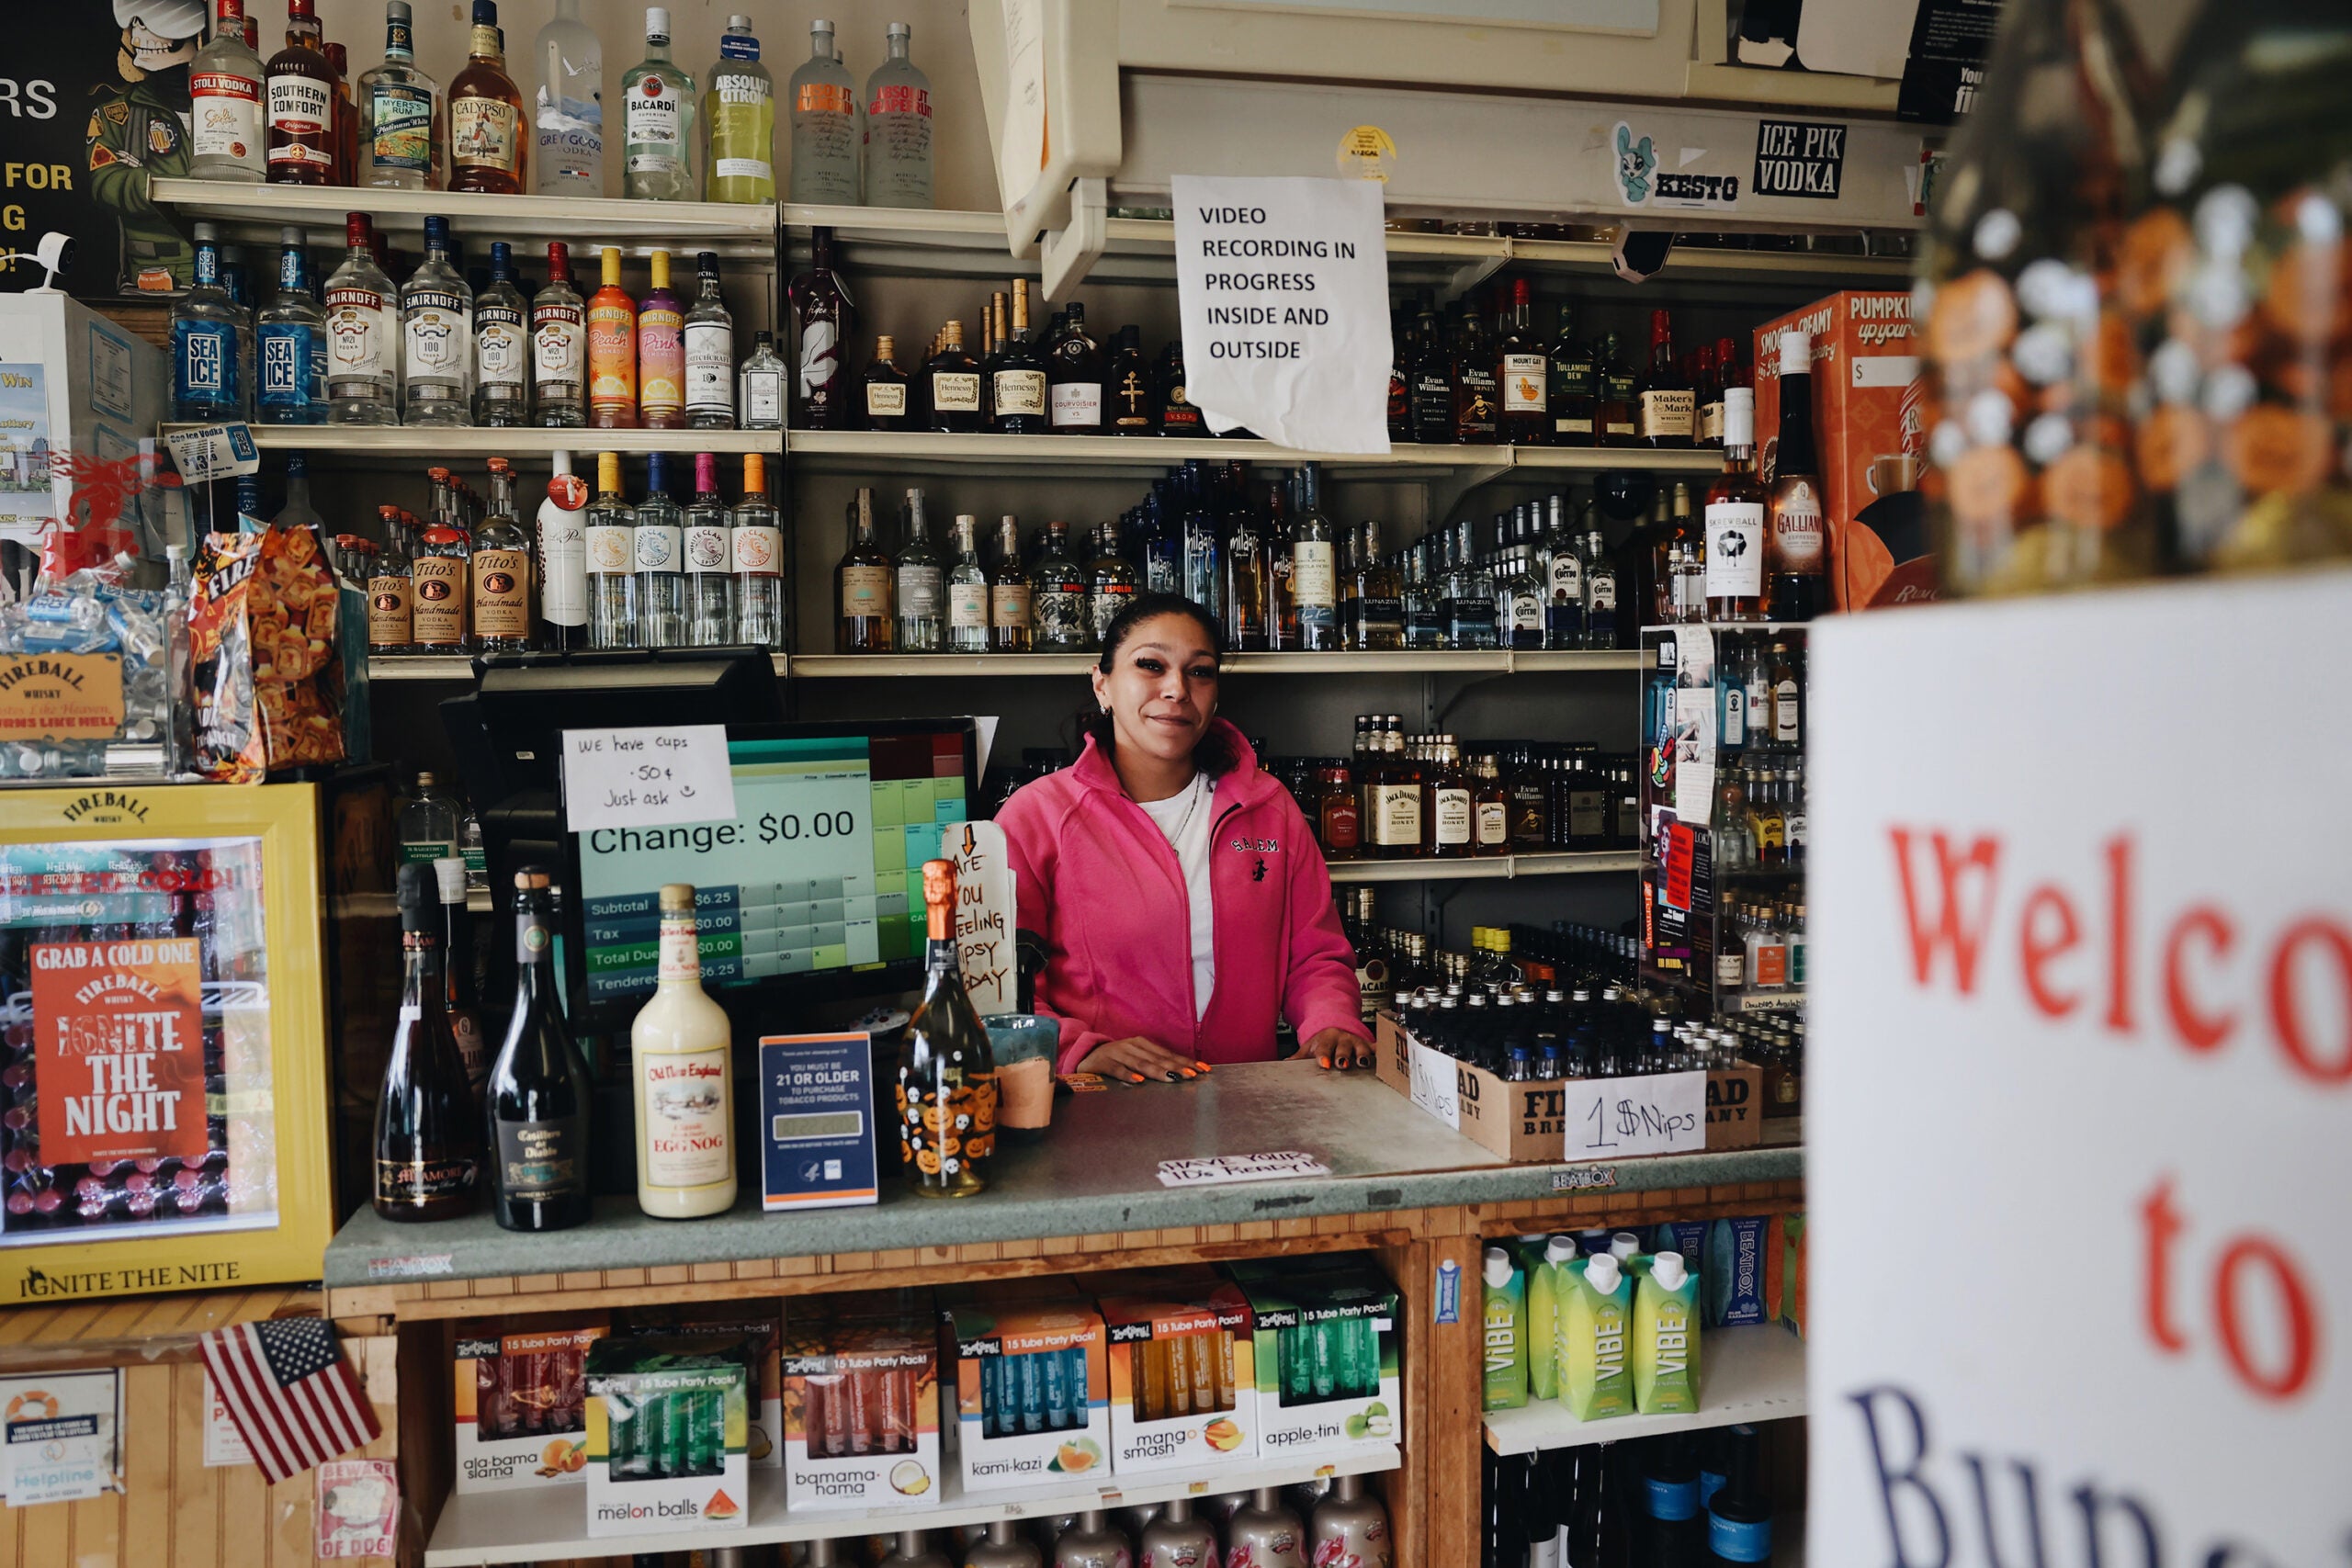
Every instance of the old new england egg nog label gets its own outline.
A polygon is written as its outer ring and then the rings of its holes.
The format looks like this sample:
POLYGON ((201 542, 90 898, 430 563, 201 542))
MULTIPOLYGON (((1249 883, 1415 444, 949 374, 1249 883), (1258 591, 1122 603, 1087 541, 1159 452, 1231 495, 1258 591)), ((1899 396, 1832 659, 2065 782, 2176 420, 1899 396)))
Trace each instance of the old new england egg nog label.
POLYGON ((728 1137, 726 1081, 729 1050, 723 1045, 707 1050, 684 1053, 647 1053, 639 1057, 645 1147, 645 1178, 651 1185, 668 1188, 704 1187, 728 1179, 734 1168, 728 1137))

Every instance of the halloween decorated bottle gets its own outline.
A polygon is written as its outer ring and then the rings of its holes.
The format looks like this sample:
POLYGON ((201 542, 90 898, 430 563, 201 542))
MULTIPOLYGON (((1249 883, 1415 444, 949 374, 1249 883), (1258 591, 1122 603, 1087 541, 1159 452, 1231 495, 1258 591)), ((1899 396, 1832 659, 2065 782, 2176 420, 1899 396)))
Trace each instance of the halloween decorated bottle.
POLYGON ((910 1190, 930 1197, 968 1197, 983 1190, 994 1141, 998 1090, 990 1045, 961 979, 956 934, 956 885, 953 862, 933 859, 922 867, 928 931, 925 992, 906 1028, 899 1066, 898 1109, 902 1156, 910 1190))

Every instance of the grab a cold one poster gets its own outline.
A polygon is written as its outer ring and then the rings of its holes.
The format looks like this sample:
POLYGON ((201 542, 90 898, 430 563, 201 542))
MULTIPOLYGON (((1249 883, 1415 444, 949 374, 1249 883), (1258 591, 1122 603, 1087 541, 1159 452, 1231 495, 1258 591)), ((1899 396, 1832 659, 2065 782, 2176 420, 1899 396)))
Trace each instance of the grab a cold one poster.
POLYGON ((1176 175, 1171 182, 1187 396, 1216 433, 1239 427, 1295 449, 1386 454, 1386 397, 1391 357, 1382 186, 1373 182, 1296 177, 1236 178, 1176 175))

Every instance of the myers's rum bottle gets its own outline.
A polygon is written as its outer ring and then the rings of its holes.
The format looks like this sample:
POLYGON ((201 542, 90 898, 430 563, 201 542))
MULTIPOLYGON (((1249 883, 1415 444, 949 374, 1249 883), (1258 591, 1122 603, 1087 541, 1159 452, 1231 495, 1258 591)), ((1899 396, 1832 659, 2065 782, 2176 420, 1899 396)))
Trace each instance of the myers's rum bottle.
POLYGON ((967 1197, 983 1191, 994 1144, 998 1090, 991 1048, 961 978, 956 937, 956 884, 953 862, 932 859, 922 867, 927 924, 925 994, 908 1023, 902 1044, 897 1098, 901 1150, 910 1190, 930 1197, 967 1197))
POLYGON ((551 1231, 577 1226, 589 1219, 588 1146, 591 1088, 586 1066, 567 1031, 557 995, 558 981, 552 962, 553 914, 549 874, 544 868, 526 866, 515 874, 517 995, 507 1033, 484 1089, 493 1213, 502 1228, 522 1231, 551 1231))
POLYGON ((398 897, 402 931, 403 978, 399 1015, 375 1116, 373 1206, 379 1214, 394 1221, 438 1220, 470 1211, 481 1144, 475 1103, 447 1010, 441 914, 434 866, 413 862, 400 868, 398 897))

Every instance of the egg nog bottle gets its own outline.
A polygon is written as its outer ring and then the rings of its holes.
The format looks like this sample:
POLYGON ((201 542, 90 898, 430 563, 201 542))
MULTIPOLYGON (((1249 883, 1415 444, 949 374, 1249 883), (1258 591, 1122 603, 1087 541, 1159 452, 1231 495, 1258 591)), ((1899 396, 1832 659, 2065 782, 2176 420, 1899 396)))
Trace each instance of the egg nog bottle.
POLYGON ((718 1213, 732 1206, 738 1190, 731 1140, 730 1026, 726 1012, 704 992, 700 982, 694 886, 671 883, 659 891, 660 931, 656 992, 639 1010, 632 1025, 639 1205, 656 1218, 692 1218, 718 1213))

